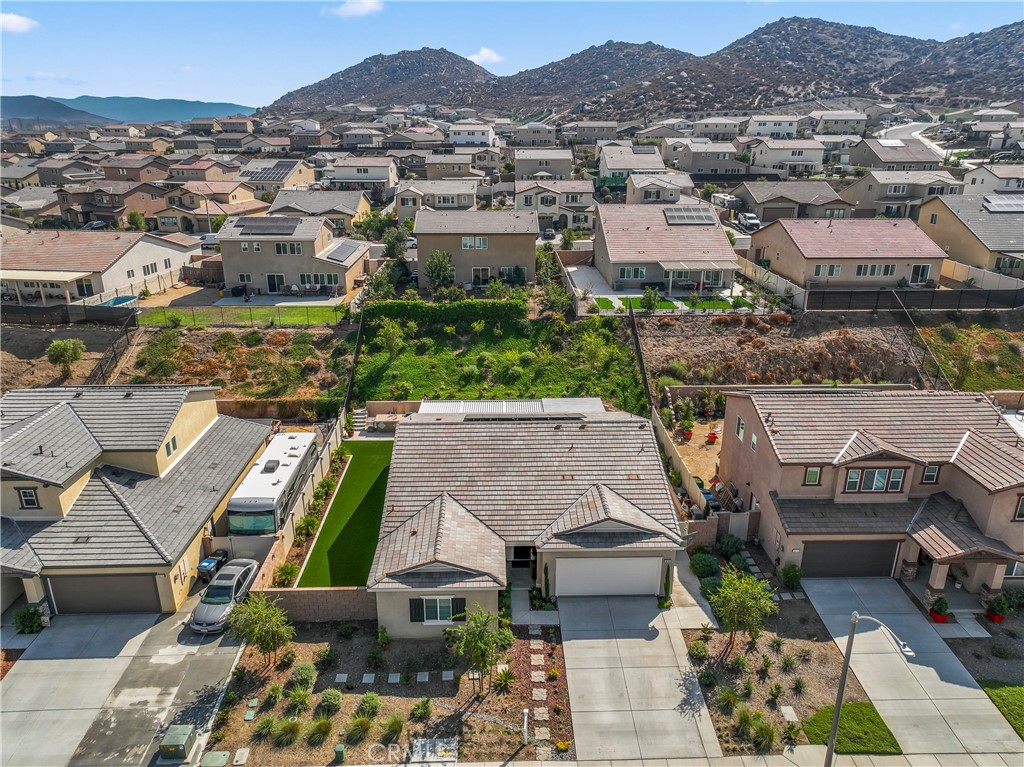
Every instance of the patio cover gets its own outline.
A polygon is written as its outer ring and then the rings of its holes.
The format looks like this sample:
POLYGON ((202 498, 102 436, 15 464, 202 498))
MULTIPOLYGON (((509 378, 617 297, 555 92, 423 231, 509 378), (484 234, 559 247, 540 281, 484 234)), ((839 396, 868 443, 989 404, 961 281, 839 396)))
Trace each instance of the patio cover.
POLYGON ((965 507, 945 494, 937 494, 931 498, 911 522, 907 532, 936 562, 948 562, 966 558, 982 558, 987 554, 1000 559, 1024 560, 1024 556, 1016 553, 1001 541, 984 535, 980 530, 965 507))
POLYGON ((698 260, 684 261, 674 261, 658 261, 659 265, 665 270, 678 270, 682 271, 699 270, 739 270, 739 265, 738 261, 725 261, 721 260, 713 261, 702 261, 698 260))
POLYGON ((91 277, 92 272, 55 271, 49 270, 38 270, 4 269, 0 268, 0 279, 6 280, 25 281, 70 282, 80 279, 91 277))

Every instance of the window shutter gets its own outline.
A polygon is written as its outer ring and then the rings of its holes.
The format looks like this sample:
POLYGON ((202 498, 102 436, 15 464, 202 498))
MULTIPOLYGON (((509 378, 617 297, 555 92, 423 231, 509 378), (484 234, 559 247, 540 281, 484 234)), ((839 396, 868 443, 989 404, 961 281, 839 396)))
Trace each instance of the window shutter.
POLYGON ((452 620, 455 622, 465 622, 466 618, 465 614, 466 608, 466 600, 463 598, 452 598, 451 602, 452 610, 452 620))
POLYGON ((417 623, 424 622, 424 604, 422 598, 413 598, 409 600, 410 614, 410 622, 417 623))

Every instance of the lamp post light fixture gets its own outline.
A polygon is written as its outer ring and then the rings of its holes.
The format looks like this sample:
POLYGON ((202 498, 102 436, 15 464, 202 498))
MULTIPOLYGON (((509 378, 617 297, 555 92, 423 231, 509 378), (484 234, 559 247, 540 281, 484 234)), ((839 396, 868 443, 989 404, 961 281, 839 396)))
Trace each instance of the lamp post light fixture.
POLYGON ((879 620, 869 616, 862 616, 856 611, 851 613, 850 626, 842 670, 837 691, 831 728, 827 745, 824 767, 833 767, 836 740, 841 714, 841 708, 852 655, 853 644, 857 627, 860 621, 869 621, 876 624, 895 640, 901 652, 905 657, 912 658, 915 654, 908 644, 899 638, 893 630, 879 620))

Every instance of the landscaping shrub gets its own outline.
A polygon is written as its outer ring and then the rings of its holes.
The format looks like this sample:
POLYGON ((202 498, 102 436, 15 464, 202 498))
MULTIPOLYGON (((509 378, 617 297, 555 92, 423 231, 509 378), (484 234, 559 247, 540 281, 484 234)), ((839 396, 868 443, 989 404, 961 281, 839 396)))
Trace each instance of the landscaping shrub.
POLYGON ((239 340, 247 347, 252 348, 261 344, 263 340, 261 332, 257 330, 253 329, 241 335, 239 340))
POLYGON ((728 663, 730 670, 736 673, 746 673, 750 668, 749 661, 745 655, 738 655, 728 663))
POLYGON ((548 670, 547 676, 548 681, 556 681, 559 677, 560 673, 558 669, 554 667, 548 670))
POLYGON ((240 695, 238 691, 234 689, 228 689, 225 693, 223 700, 223 705, 226 707, 231 707, 237 704, 240 700, 240 695))
POLYGON ((365 716, 355 716, 350 721, 346 729, 345 737, 349 744, 355 744, 364 740, 372 728, 372 719, 365 716))
POLYGON ((779 697, 781 697, 784 691, 782 685, 776 681, 769 690, 769 695, 771 699, 777 701, 779 697))
POLYGON ((276 588, 285 588, 290 587, 294 584, 299 572, 299 565, 293 562, 287 562, 274 569, 273 586, 276 588))
POLYGON ((782 649, 785 643, 781 636, 775 635, 771 639, 769 644, 772 650, 777 653, 781 652, 782 649))
POLYGON ((688 649, 688 654, 692 660, 699 663, 707 660, 709 656, 709 651, 706 642, 699 640, 693 641, 688 649))
POLYGON ((754 689, 754 683, 752 679, 746 678, 741 685, 741 689, 743 697, 749 699, 753 695, 754 689))
POLYGON ((372 692, 367 692, 362 697, 356 712, 358 716, 374 717, 379 713, 382 704, 380 696, 376 693, 372 692))
POLYGON ((280 747, 290 746, 296 742, 301 732, 301 724, 297 721, 292 721, 285 719, 277 722, 274 727, 273 734, 273 742, 275 746, 280 747))
POLYGON ((257 740, 264 740, 270 737, 275 727, 276 721, 273 716, 266 716, 257 721, 254 728, 252 737, 257 740))
POLYGON ((731 559, 734 556, 740 554, 744 542, 738 537, 731 534, 727 534, 717 541, 716 548, 720 555, 727 559, 731 559))
POLYGON ((282 653, 280 657, 279 664, 282 668, 286 668, 290 667, 294 664, 297 657, 296 651, 292 648, 289 648, 282 653))
POLYGON ((336 713, 340 709, 342 702, 342 695, 340 691, 332 688, 328 688, 321 694, 317 709, 328 714, 336 713))
POLYGON ((310 746, 319 746, 323 744, 331 734, 332 727, 332 723, 330 719, 326 717, 319 717, 314 719, 311 729, 308 734, 307 741, 310 746))
POLYGON ((700 582, 701 583, 700 590, 702 595, 707 599, 718 592, 722 584, 721 578, 716 576, 702 578, 700 582))
POLYGON ((734 715, 734 722, 737 734, 741 739, 745 740, 749 739, 757 720, 755 713, 747 705, 742 704, 735 706, 734 715))
POLYGON ((424 698, 417 702, 413 707, 411 711, 411 718, 418 720, 425 720, 429 718, 432 712, 432 702, 430 698, 424 698))
POLYGON ((799 695, 803 694, 806 690, 806 681, 802 676, 798 676, 793 679, 792 688, 795 693, 799 695))
POLYGON ((741 571, 748 571, 748 565, 744 557, 740 554, 733 554, 729 561, 732 565, 741 571))
POLYGON ((337 657, 337 652, 330 644, 316 651, 315 657, 317 665, 326 666, 333 664, 337 657))
POLYGON ((951 323, 945 323, 937 329, 938 335, 945 341, 948 343, 953 343, 957 340, 958 334, 957 327, 951 323))
POLYGON ((386 719, 384 726, 384 731, 382 737, 383 742, 396 742, 400 737, 404 729, 404 720, 399 714, 393 714, 386 719))
POLYGON ((405 321, 412 320, 421 326, 425 324, 438 325, 468 325, 482 319, 487 325, 493 327, 494 323, 507 322, 511 323, 526 318, 528 314, 528 305, 524 302, 515 300, 497 301, 458 300, 446 303, 433 303, 393 300, 376 302, 365 307, 364 312, 367 321, 383 318, 393 318, 405 321))
POLYGON ((711 687, 717 684, 717 675, 709 668, 704 670, 699 674, 698 679, 699 683, 703 686, 711 687))
POLYGON ((781 577, 786 588, 791 591, 795 591, 800 589, 802 570, 799 565, 790 563, 781 568, 780 573, 781 577))
MULTIPOLYGON (((296 525, 295 529, 296 539, 300 538, 304 540, 314 535, 319 527, 320 521, 319 517, 314 513, 308 513, 302 517, 296 525)), ((297 566, 295 566, 295 572, 297 577, 298 571, 297 566)), ((275 577, 280 569, 275 572, 275 577)), ((313 508, 311 503, 310 509, 313 508)))
POLYGON ((774 664, 773 659, 767 656, 762 656, 760 667, 759 671, 762 675, 767 676, 774 664))
POLYGON ((312 689, 316 678, 316 670, 313 664, 309 663, 298 663, 292 670, 290 676, 290 683, 292 687, 307 689, 312 689))
POLYGON ((39 633, 43 629, 42 618, 42 614, 39 608, 33 605, 27 605, 22 607, 15 612, 13 617, 18 633, 27 634, 39 633))
POLYGON ((338 633, 340 638, 345 639, 349 639, 356 633, 357 629, 355 625, 348 623, 342 623, 339 627, 338 633))
POLYGON ((723 713, 730 713, 738 703, 739 699, 739 695, 737 691, 734 687, 724 685, 720 685, 716 688, 714 698, 715 704, 723 713))
POLYGON ((797 665, 797 660, 793 655, 786 653, 788 654, 783 654, 780 660, 780 666, 783 671, 789 672, 795 669, 797 665))
POLYGON ((239 345, 238 339, 233 332, 227 331, 220 334, 212 343, 212 348, 218 352, 227 352, 239 345))
POLYGON ((290 713, 297 714, 309 710, 311 703, 311 693, 309 689, 302 687, 293 687, 288 694, 288 703, 287 708, 290 713))
POLYGON ((719 571, 719 566, 718 562, 714 556, 706 553, 700 553, 690 556, 690 569, 697 577, 702 579, 716 575, 719 571))
POLYGON ((385 664, 385 660, 383 652, 380 648, 375 648, 369 652, 367 656, 367 664, 370 669, 377 670, 383 668, 385 664))
POLYGON ((281 684, 277 683, 274 683, 268 686, 265 696, 265 702, 267 706, 274 706, 281 700, 283 693, 283 688, 281 684))
POLYGON ((706 622, 701 625, 700 630, 702 636, 705 640, 709 639, 715 634, 715 629, 710 623, 706 622))
POLYGON ((509 667, 496 673, 494 683, 496 688, 502 690, 508 690, 515 681, 515 674, 509 667))
POLYGON ((762 753, 770 751, 775 747, 778 737, 778 733, 774 726, 769 722, 759 718, 754 724, 750 739, 757 751, 762 753))
POLYGON ((800 725, 795 722, 787 722, 783 731, 783 737, 787 742, 794 743, 799 739, 801 732, 800 725))

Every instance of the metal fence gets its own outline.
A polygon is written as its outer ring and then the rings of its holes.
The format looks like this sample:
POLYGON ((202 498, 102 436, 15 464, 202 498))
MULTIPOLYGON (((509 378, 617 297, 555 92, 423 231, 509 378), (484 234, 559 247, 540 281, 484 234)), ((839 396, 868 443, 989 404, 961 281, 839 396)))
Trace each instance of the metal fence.
POLYGON ((134 334, 137 328, 134 312, 129 319, 125 321, 119 332, 103 355, 97 362, 85 381, 85 385, 105 385, 116 370, 126 352, 131 348, 134 334))
POLYGON ((87 306, 80 304, 63 304, 48 306, 22 306, 4 303, 0 308, 0 323, 11 325, 50 326, 88 322, 121 326, 127 323, 136 324, 136 308, 121 306, 87 306))
POLYGON ((151 294, 162 293, 180 280, 181 269, 173 269, 147 276, 140 280, 132 280, 126 285, 86 297, 72 304, 76 306, 86 305, 94 306, 116 298, 129 296, 138 297, 143 290, 148 290, 151 294))
POLYGON ((348 314, 346 306, 340 305, 336 306, 213 306, 191 307, 158 307, 141 310, 140 324, 149 326, 232 327, 305 327, 335 325, 346 319, 348 314))
POLYGON ((904 309, 935 310, 963 310, 1012 309, 1024 306, 1024 289, 1012 290, 984 290, 976 289, 942 290, 887 289, 873 290, 853 290, 832 289, 828 290, 809 290, 806 295, 804 309, 808 311, 834 311, 855 310, 878 311, 900 311, 904 309))

